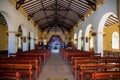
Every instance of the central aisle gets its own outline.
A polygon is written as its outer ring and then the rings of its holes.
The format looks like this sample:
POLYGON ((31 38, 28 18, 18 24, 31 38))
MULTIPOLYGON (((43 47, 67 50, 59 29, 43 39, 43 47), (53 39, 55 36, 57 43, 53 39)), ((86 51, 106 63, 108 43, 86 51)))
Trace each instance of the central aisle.
POLYGON ((43 67, 42 71, 39 76, 39 80, 47 80, 49 78, 67 78, 69 80, 74 80, 73 75, 70 70, 70 66, 66 64, 65 63, 61 58, 59 54, 51 54, 50 58, 49 59, 45 65, 43 67))

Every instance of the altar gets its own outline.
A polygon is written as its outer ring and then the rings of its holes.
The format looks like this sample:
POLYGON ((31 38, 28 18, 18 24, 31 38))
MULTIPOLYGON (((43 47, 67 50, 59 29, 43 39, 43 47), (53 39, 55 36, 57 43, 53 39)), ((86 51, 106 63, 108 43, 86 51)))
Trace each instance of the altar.
POLYGON ((63 48, 64 44, 62 40, 59 35, 53 35, 49 41, 48 44, 48 49, 52 50, 51 51, 51 53, 60 53, 60 49, 63 48))
POLYGON ((59 53, 60 49, 60 45, 52 45, 51 48, 52 46, 51 51, 51 53, 59 53))

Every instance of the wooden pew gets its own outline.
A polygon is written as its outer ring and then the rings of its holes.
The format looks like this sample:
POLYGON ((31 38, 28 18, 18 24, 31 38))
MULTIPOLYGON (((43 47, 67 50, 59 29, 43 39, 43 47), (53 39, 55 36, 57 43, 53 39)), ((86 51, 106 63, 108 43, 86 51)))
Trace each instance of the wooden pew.
POLYGON ((47 59, 45 54, 41 54, 37 53, 39 54, 35 53, 36 54, 28 53, 16 53, 17 58, 18 56, 21 57, 41 57, 41 60, 42 58, 44 65, 47 59))
POLYGON ((50 54, 50 50, 46 49, 48 50, 36 50, 26 51, 23 53, 27 53, 30 54, 28 53, 37 54, 45 54, 46 58, 46 60, 49 58, 50 54))
POLYGON ((80 69, 79 67, 83 64, 93 64, 104 63, 104 61, 100 61, 92 59, 90 60, 75 60, 73 67, 72 65, 72 69, 74 76, 75 80, 77 79, 77 76, 80 69))
POLYGON ((42 66, 41 57, 33 57, 35 56, 31 57, 27 57, 18 56, 14 57, 9 57, 12 59, 27 60, 33 60, 38 61, 34 63, 38 66, 38 75, 42 70, 42 66), (37 65, 37 63, 38 63, 38 64, 37 65))
MULTIPOLYGON (((19 56, 19 55, 14 54, 10 54, 10 58, 11 58, 15 59, 13 58, 18 59, 31 60, 36 60, 37 58, 38 62, 38 67, 39 65, 38 70, 38 75, 42 70, 42 63, 41 56, 27 56, 26 54, 22 53, 19 54, 23 54, 19 56)), ((18 53, 17 52, 17 54, 18 54, 18 53)))
POLYGON ((91 56, 89 60, 89 58, 77 60, 75 58, 74 63, 72 63, 71 67, 72 65, 72 69, 75 79, 77 78, 77 73, 79 69, 79 67, 83 64, 102 64, 100 63, 104 64, 108 64, 112 63, 116 64, 120 63, 120 59, 114 59, 116 58, 112 59, 108 59, 106 58, 102 59, 98 59, 94 57, 92 59, 91 56))
POLYGON ((7 64, 31 64, 35 72, 35 79, 37 80, 38 78, 38 61, 34 59, 35 60, 28 60, 24 58, 25 59, 21 58, 23 59, 15 58, 3 58, 1 59, 0 57, 0 63, 4 64, 2 63, 7 64))
MULTIPOLYGON (((109 79, 114 78, 112 79, 118 78, 120 79, 120 71, 108 71, 104 72, 96 72, 92 73, 92 80, 96 80, 105 79, 109 79)), ((119 79, 117 79, 117 80, 118 80, 119 79)))
POLYGON ((18 72, 0 72, 0 80, 20 80, 20 77, 22 75, 18 72))
POLYGON ((33 78, 32 65, 30 64, 6 64, 2 63, 4 64, 1 63, 0 66, 0 70, 3 72, 10 71, 11 72, 15 72, 15 71, 20 73, 22 77, 22 75, 28 75, 29 76, 29 80, 33 80, 33 78))
POLYGON ((101 54, 92 52, 93 51, 87 51, 73 50, 62 50, 63 54, 63 59, 67 62, 73 57, 86 57, 97 56, 101 56, 101 54))
MULTIPOLYGON (((112 71, 112 69, 117 68, 119 69, 120 68, 120 64, 82 64, 80 67, 81 72, 80 70, 79 74, 81 78, 81 80, 84 80, 85 79, 85 75, 89 74, 89 76, 90 74, 92 78, 92 73, 94 73, 96 71, 100 71, 100 72, 104 71, 105 72, 112 71)), ((115 71, 114 69, 113 71, 115 71)))

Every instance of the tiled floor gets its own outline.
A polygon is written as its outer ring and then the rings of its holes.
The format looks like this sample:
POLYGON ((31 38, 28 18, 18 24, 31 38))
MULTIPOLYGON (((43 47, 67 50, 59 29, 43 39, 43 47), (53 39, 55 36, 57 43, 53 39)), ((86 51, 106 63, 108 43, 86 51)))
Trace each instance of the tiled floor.
POLYGON ((70 66, 69 66, 66 64, 65 63, 61 58, 59 54, 51 54, 50 58, 49 59, 45 65, 43 67, 42 71, 39 76, 39 80, 47 80, 49 78, 67 78, 69 80, 74 80, 73 76, 70 70, 70 66))

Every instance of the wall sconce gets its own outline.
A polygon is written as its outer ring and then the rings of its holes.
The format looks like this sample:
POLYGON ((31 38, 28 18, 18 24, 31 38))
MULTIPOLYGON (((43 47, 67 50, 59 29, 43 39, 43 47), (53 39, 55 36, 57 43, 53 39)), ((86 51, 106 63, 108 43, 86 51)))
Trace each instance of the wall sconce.
POLYGON ((43 37, 40 38, 43 39, 43 37))
POLYGON ((37 39, 34 39, 35 42, 37 39))
POLYGON ((29 41, 30 39, 31 41, 31 37, 27 37, 29 41))
POLYGON ((103 36, 106 36, 106 34, 103 34, 103 36))
POLYGON ((81 37, 81 40, 84 40, 84 37, 81 37))
POLYGON ((76 42, 78 39, 75 39, 76 42))
POLYGON ((26 42, 26 37, 24 35, 22 38, 23 42, 26 42))
POLYGON ((89 37, 86 37, 86 44, 88 41, 89 37))
POLYGON ((17 37, 20 37, 22 35, 18 33, 14 35, 17 37))
POLYGON ((92 36, 96 36, 96 34, 98 33, 94 32, 93 31, 92 36))

